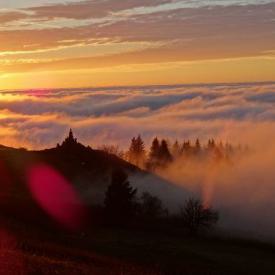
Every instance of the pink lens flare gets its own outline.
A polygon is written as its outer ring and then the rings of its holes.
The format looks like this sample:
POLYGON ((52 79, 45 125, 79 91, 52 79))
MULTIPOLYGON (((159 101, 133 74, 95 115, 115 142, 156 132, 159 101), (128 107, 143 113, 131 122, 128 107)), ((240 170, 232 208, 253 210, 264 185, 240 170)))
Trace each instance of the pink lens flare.
POLYGON ((80 230, 84 225, 87 213, 86 208, 74 189, 70 183, 56 170, 50 166, 45 164, 36 164, 29 168, 27 172, 27 179, 30 190, 34 199, 47 214, 64 227, 71 230, 80 230))
POLYGON ((39 97, 44 97, 50 95, 52 92, 52 90, 46 89, 31 89, 33 90, 28 90, 24 91, 24 93, 30 96, 39 97))

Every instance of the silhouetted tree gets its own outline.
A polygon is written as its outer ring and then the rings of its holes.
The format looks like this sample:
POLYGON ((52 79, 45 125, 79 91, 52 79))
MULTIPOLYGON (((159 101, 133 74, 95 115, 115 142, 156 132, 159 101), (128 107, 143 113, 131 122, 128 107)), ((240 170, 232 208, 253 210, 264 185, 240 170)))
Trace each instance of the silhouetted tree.
POLYGON ((189 157, 192 152, 192 147, 190 141, 188 140, 189 141, 184 141, 182 147, 182 149, 181 150, 184 156, 189 157))
POLYGON ((211 150, 215 149, 216 146, 215 141, 214 139, 209 139, 208 142, 207 149, 211 150))
POLYGON ((170 162, 172 161, 172 156, 169 150, 168 146, 167 141, 163 139, 161 142, 161 144, 159 148, 159 161, 160 165, 166 165, 170 162))
POLYGON ((134 137, 131 141, 131 143, 128 152, 128 160, 132 163, 139 167, 143 167, 144 165, 146 154, 144 142, 139 134, 137 138, 134 137))
POLYGON ((204 207, 201 201, 196 199, 190 198, 192 199, 187 200, 184 206, 181 210, 181 218, 185 227, 186 227, 191 234, 197 234, 200 230, 204 229, 208 229, 210 228, 218 222, 219 217, 218 212, 215 211, 209 207, 204 207))
POLYGON ((201 145, 199 140, 197 137, 195 144, 195 154, 199 154, 201 151, 201 145))
POLYGON ((136 210, 136 204, 135 199, 137 190, 131 187, 128 178, 127 174, 122 170, 113 170, 112 176, 111 183, 106 192, 104 201, 106 214, 108 220, 111 224, 116 225, 120 225, 127 224, 135 214, 136 210))
POLYGON ((159 164, 159 157, 160 145, 159 141, 157 137, 155 137, 150 148, 149 156, 147 164, 147 168, 150 169, 155 169, 159 164))
POLYGON ((141 197, 140 200, 140 213, 142 217, 142 218, 149 219, 154 219, 158 218, 163 215, 164 211, 164 209, 162 203, 162 202, 158 197, 154 196, 147 192, 144 192, 141 197))
POLYGON ((178 158, 179 157, 181 153, 180 146, 178 140, 176 140, 172 147, 172 154, 174 158, 178 158))

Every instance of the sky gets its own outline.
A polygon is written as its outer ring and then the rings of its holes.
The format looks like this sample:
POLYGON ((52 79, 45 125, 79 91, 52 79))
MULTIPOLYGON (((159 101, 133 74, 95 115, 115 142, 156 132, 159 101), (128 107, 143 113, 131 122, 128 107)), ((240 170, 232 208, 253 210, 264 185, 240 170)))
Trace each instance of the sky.
POLYGON ((106 0, 67 1, 63 0, 2 0, 0 4, 0 90, 10 89, 63 88, 83 87, 163 84, 170 85, 182 83, 218 83, 275 81, 275 1, 261 0, 157 0, 126 0, 122 1, 106 0))

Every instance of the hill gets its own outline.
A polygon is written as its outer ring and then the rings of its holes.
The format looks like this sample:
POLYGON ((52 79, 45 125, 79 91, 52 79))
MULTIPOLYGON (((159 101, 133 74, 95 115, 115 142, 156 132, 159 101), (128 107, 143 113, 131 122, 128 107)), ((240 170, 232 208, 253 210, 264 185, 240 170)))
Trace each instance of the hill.
MULTIPOLYGON (((128 174, 131 185, 139 190, 139 194, 147 190, 157 196, 164 202, 165 206, 174 209, 178 207, 177 203, 187 196, 188 192, 181 188, 175 186, 163 179, 151 173, 144 171, 124 160, 116 156, 100 150, 95 150, 78 142, 71 130, 68 136, 61 144, 53 148, 37 151, 29 151, 25 149, 18 149, 2 146, 0 148, 0 174, 2 177, 2 186, 1 191, 3 199, 1 203, 8 211, 13 210, 27 209, 28 204, 32 210, 37 208, 37 204, 30 189, 30 175, 36 168, 42 166, 52 173, 55 173, 56 177, 63 178, 73 189, 85 205, 89 205, 102 204, 106 190, 110 182, 112 171, 118 169, 125 171, 128 174)), ((42 182, 46 176, 50 181, 50 176, 43 174, 39 180, 42 182)), ((52 191, 45 190, 44 193, 51 193, 52 191)), ((19 215, 23 217, 24 213, 19 215)), ((45 187, 39 186, 40 189, 45 187)))
MULTIPOLYGON (((121 228, 94 225, 95 212, 91 211, 87 217, 92 223, 78 231, 71 231, 57 225, 51 215, 38 203, 46 202, 34 196, 39 194, 57 208, 57 215, 60 214, 59 204, 54 200, 62 201, 70 199, 72 194, 64 189, 55 189, 61 184, 67 183, 86 206, 102 203, 104 194, 109 183, 112 170, 117 169, 122 169, 128 174, 130 183, 141 192, 148 191, 157 196, 167 205, 177 207, 177 202, 182 201, 188 196, 188 192, 176 186, 115 156, 99 150, 95 150, 78 142, 71 132, 64 142, 56 147, 38 151, 31 151, 0 146, 0 182, 1 186, 0 195, 0 259, 2 264, 0 268, 0 274, 96 274, 150 274, 154 275, 167 274, 261 274, 271 274, 275 267, 274 260, 275 251, 272 245, 251 241, 212 236, 193 237, 187 234, 172 220, 165 219, 150 225, 133 224, 129 227, 121 228), (30 183, 32 172, 40 171, 37 184, 35 191, 30 183), (48 183, 51 189, 44 188, 48 183), (170 221, 170 228, 166 226, 170 221)), ((67 213, 74 212, 75 208, 69 208, 67 213)))

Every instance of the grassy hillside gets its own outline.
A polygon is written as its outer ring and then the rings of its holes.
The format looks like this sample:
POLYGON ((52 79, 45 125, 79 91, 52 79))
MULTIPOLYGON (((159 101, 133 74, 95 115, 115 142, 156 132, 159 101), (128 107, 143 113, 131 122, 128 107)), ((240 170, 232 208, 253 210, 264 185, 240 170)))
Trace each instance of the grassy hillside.
MULTIPOLYGON (((0 262, 0 274, 62 274, 66 275, 95 274, 150 274, 154 275, 165 274, 188 274, 196 275, 211 274, 215 275, 248 274, 273 274, 275 270, 275 247, 253 241, 248 241, 205 236, 201 237, 191 237, 180 228, 176 228, 170 225, 168 231, 165 222, 160 225, 154 223, 152 228, 141 223, 132 224, 122 229, 107 227, 103 224, 93 223, 96 218, 93 211, 89 213, 87 226, 76 233, 69 232, 62 229, 40 208, 30 193, 26 179, 26 171, 38 163, 45 163, 66 177, 88 204, 91 197, 84 195, 91 191, 97 197, 96 188, 100 188, 102 193, 109 183, 109 174, 112 169, 122 169, 133 175, 144 176, 151 176, 150 180, 156 177, 114 156, 98 150, 93 150, 75 142, 72 146, 59 146, 52 149, 40 151, 30 151, 1 147, 0 154, 1 195, 0 206, 0 262)), ((165 195, 173 189, 166 181, 155 181, 154 186, 162 186, 165 195)), ((143 185, 151 184, 144 181, 143 185)))
POLYGON ((1 246, 1 258, 10 259, 0 266, 0 274, 20 274, 18 271, 26 271, 21 274, 142 274, 214 274, 273 274, 275 267, 275 247, 253 241, 246 241, 238 239, 232 239, 208 237, 193 238, 179 234, 175 235, 129 229, 120 230, 99 228, 76 234, 42 229, 12 222, 9 227, 10 234, 15 235, 12 247, 7 243, 1 246))

